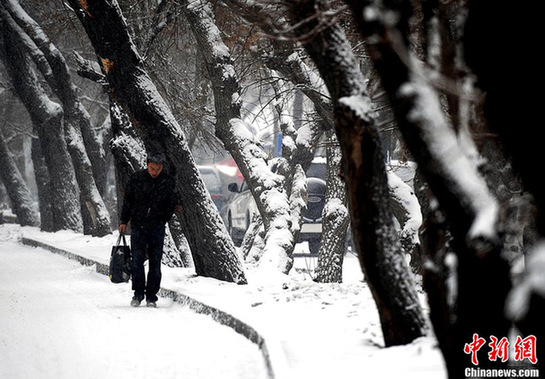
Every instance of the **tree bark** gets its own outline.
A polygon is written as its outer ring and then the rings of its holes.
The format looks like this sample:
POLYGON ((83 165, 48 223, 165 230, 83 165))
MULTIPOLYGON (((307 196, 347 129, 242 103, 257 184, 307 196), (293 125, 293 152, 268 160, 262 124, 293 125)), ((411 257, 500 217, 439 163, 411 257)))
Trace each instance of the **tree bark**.
MULTIPOLYGON (((181 224, 178 220, 178 216, 176 215, 169 221, 169 230, 175 247, 178 254, 174 256, 172 253, 166 253, 171 266, 180 267, 195 267, 192 259, 190 247, 187 239, 183 232, 181 224)), ((175 249, 171 249, 172 252, 175 249)))
POLYGON ((396 235, 389 203, 385 161, 377 129, 371 116, 370 100, 365 92, 365 82, 341 28, 329 20, 327 27, 319 23, 329 7, 321 1, 302 1, 290 5, 290 15, 294 24, 302 23, 295 31, 301 36, 313 36, 304 41, 304 46, 316 65, 326 83, 335 105, 336 129, 343 153, 344 170, 355 242, 363 269, 378 308, 386 346, 405 344, 425 334, 425 321, 410 271, 405 262, 401 246, 396 235))
POLYGON ((164 151, 169 159, 170 167, 174 172, 183 210, 178 216, 190 245, 197 274, 242 284, 246 282, 242 265, 219 214, 205 187, 180 127, 142 66, 142 61, 128 33, 126 24, 117 2, 100 0, 83 2, 69 0, 71 5, 82 23, 101 62, 110 88, 110 94, 123 108, 131 118, 133 124, 149 149, 164 151))
POLYGON ((52 206, 54 225, 54 230, 69 229, 82 232, 81 214, 74 172, 64 136, 63 123, 62 125, 63 115, 62 109, 58 104, 51 101, 40 84, 31 66, 28 58, 18 49, 18 41, 8 27, 9 23, 13 22, 2 4, 0 8, 0 13, 3 22, 1 28, 3 39, 2 54, 0 54, 9 73, 15 89, 30 115, 31 119, 37 130, 40 140, 42 149, 49 172, 52 191, 52 206))
POLYGON ((419 230, 422 224, 422 216, 421 207, 417 197, 411 187, 398 177, 392 170, 387 172, 391 204, 393 212, 400 225, 400 240, 405 252, 411 256, 411 267, 419 274, 421 266, 417 263, 419 261, 421 244, 419 237, 419 230))
POLYGON ((21 6, 13 0, 7 0, 5 4, 6 8, 16 23, 8 23, 13 29, 13 33, 19 37, 20 43, 32 58, 51 88, 61 101, 64 113, 64 124, 68 149, 72 158, 79 188, 84 218, 84 231, 95 236, 103 236, 111 233, 110 217, 103 200, 99 188, 104 192, 106 174, 104 154, 99 143, 91 129, 91 121, 89 115, 79 100, 76 87, 73 83, 65 60, 61 53, 49 39, 37 23, 29 17, 21 6), (92 166, 86 147, 90 145, 96 166, 92 166), (88 139, 82 138, 85 133, 88 139), (101 181, 94 181, 97 177, 101 181))
POLYGON ((38 213, 33 203, 31 194, 12 157, 1 130, 0 131, 0 177, 6 189, 14 213, 17 217, 19 223, 23 226, 39 226, 39 221, 38 213))
POLYGON ((284 189, 284 183, 290 179, 274 173, 268 168, 267 156, 241 119, 241 90, 234 69, 232 59, 227 48, 222 42, 219 31, 215 25, 214 15, 209 2, 205 0, 187 1, 186 16, 191 24, 205 61, 214 92, 216 115, 216 134, 231 154, 246 180, 259 209, 266 232, 264 253, 259 266, 273 268, 287 275, 293 264, 293 251, 296 240, 296 225, 302 221, 293 217, 290 207, 290 194, 284 189))
POLYGON ((50 181, 50 177, 42 150, 39 138, 33 138, 32 141, 31 154, 33 163, 38 195, 40 216, 40 227, 42 231, 49 232, 55 231, 55 227, 53 219, 52 188, 50 181))
MULTIPOLYGON (((452 247, 457 256, 457 295, 456 314, 452 315, 442 330, 436 330, 450 377, 455 378, 462 376, 468 361, 463 349, 465 344, 472 341, 473 334, 484 336, 508 336, 510 324, 504 315, 505 299, 510 288, 509 267, 501 255, 501 242, 497 228, 498 205, 490 193, 476 166, 459 142, 457 136, 443 114, 437 94, 424 77, 418 64, 412 59, 408 49, 409 21, 411 14, 411 3, 385 3, 379 8, 370 1, 349 1, 362 33, 367 40, 373 61, 388 95, 401 131, 413 157, 417 162, 432 192, 445 212, 452 236, 452 247), (390 22, 394 13, 396 22, 390 22)), ((444 309, 437 309, 438 314, 444 309)))
POLYGON ((340 177, 341 173, 341 165, 342 153, 335 136, 330 131, 326 149, 327 159, 326 193, 325 206, 322 213, 323 229, 320 249, 318 255, 318 263, 315 271, 316 275, 314 281, 322 283, 342 283, 342 269, 344 258, 346 237, 347 231, 350 221, 350 216, 347 207, 346 185, 340 177))
POLYGON ((97 188, 102 196, 106 188, 106 159, 104 150, 97 135, 93 130, 90 116, 81 102, 78 94, 79 90, 72 81, 66 61, 59 50, 52 43, 42 29, 25 11, 15 0, 6 0, 6 7, 16 22, 29 36, 39 50, 35 50, 36 54, 33 59, 38 66, 42 65, 41 71, 48 82, 61 100, 65 114, 65 119, 70 120, 74 127, 80 129, 87 155, 88 154, 97 188), (47 65, 51 67, 47 71, 47 65))

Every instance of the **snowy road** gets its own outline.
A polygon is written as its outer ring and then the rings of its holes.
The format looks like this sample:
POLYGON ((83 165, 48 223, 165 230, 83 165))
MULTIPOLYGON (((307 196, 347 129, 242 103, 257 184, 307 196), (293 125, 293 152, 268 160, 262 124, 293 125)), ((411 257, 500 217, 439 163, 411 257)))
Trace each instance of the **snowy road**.
POLYGON ((199 315, 168 300, 160 299, 157 309, 129 307, 132 295, 129 284, 115 285, 110 283, 106 277, 98 274, 92 269, 39 249, 25 247, 12 242, 0 242, 0 378, 10 379, 27 378, 39 379, 130 378, 185 378, 259 379, 267 377, 262 357, 257 347, 227 327, 221 326, 208 317, 199 315))

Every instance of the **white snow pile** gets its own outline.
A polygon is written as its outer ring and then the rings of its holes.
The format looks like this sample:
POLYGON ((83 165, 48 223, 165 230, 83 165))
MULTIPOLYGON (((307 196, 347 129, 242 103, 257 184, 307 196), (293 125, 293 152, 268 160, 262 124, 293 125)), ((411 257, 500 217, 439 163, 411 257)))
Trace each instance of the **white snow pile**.
MULTIPOLYGON (((0 225, 0 360, 0 378, 94 378, 101 377, 134 378, 265 378, 268 374, 258 347, 227 327, 214 323, 210 317, 199 315, 167 299, 159 299, 158 309, 132 308, 128 305, 132 296, 129 284, 112 285, 108 278, 63 257, 18 244, 22 236, 42 242, 104 264, 108 263, 111 248, 118 235, 96 238, 68 231, 45 233, 36 228, 11 225, 0 225)), ((270 353, 275 355, 272 368, 276 378, 373 378, 396 377, 426 379, 446 378, 444 364, 435 340, 432 336, 422 338, 407 346, 384 348, 376 307, 355 256, 348 254, 344 261, 343 284, 317 284, 310 277, 317 261, 311 258, 297 258, 289 276, 267 275, 265 271, 247 267, 248 285, 237 285, 195 275, 192 269, 163 267, 162 287, 179 292, 230 314, 251 326, 263 336, 270 353)), ((307 247, 303 244, 297 246, 298 252, 307 247)), ((421 299, 426 309, 423 293, 421 299)))

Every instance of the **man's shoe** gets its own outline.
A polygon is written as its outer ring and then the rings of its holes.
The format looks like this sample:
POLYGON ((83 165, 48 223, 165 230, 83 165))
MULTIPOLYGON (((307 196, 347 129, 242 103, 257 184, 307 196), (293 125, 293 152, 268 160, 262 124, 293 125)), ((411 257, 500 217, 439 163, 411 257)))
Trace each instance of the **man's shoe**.
POLYGON ((140 306, 141 302, 142 301, 135 297, 131 300, 130 306, 131 305, 132 307, 136 307, 140 306))
POLYGON ((147 307, 156 308, 157 306, 155 301, 147 301, 147 307))

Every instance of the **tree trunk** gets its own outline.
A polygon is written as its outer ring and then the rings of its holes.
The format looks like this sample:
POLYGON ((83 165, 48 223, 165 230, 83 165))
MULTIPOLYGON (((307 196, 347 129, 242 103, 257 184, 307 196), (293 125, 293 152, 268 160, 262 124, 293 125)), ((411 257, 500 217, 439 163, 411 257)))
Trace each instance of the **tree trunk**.
POLYGON ((62 101, 66 119, 70 120, 74 127, 81 129, 82 138, 92 167, 97 189, 102 196, 106 188, 106 177, 107 173, 105 152, 97 135, 93 130, 90 116, 80 100, 78 93, 79 89, 74 85, 67 65, 63 56, 51 42, 41 28, 25 11, 15 0, 6 0, 6 7, 19 26, 26 32, 40 52, 36 51, 36 55, 32 58, 38 66, 42 64, 45 69, 49 64, 52 70, 40 69, 53 89, 62 101), (37 56, 43 54, 42 58, 37 56))
POLYGON ((420 250, 419 230, 422 224, 422 216, 421 207, 417 197, 411 187, 398 177, 392 170, 387 172, 391 204, 393 212, 400 225, 400 241, 406 253, 411 256, 411 266, 416 272, 420 273, 421 264, 419 264, 420 250))
POLYGON ((40 216, 40 227, 42 231, 49 232, 55 231, 55 226, 53 221, 52 204, 52 189, 48 169, 42 152, 41 143, 39 138, 33 138, 32 141, 31 154, 33 163, 38 195, 40 216))
POLYGON ((293 217, 290 206, 290 194, 284 189, 284 182, 290 180, 272 172, 268 167, 267 156, 241 119, 241 104, 240 97, 241 91, 234 69, 232 59, 221 39, 219 31, 215 25, 214 16, 210 3, 205 0, 187 1, 186 16, 191 24, 207 66, 214 93, 216 112, 216 134, 231 154, 241 172, 246 180, 258 207, 266 231, 264 254, 260 262, 260 267, 271 267, 287 275, 293 264, 293 251, 296 240, 296 225, 302 221, 293 217))
MULTIPOLYGON (((424 74, 411 56, 408 48, 409 22, 411 15, 410 3, 396 3, 397 8, 383 4, 383 8, 375 6, 371 1, 349 1, 363 34, 367 39, 372 59, 379 74, 392 106, 400 129, 410 150, 432 191, 446 215, 452 235, 451 245, 457 256, 457 295, 456 314, 450 316, 443 330, 436 330, 450 377, 459 378, 469 362, 463 350, 466 343, 470 343, 475 333, 481 336, 508 336, 510 324, 504 316, 505 299, 510 288, 509 267, 501 256, 501 242, 497 229, 498 206, 473 162, 459 142, 458 137, 444 115, 437 93, 423 80, 424 74), (373 22, 364 19, 364 15, 374 14, 373 22), (392 23, 391 14, 396 14, 396 22, 392 23)), ((442 289, 435 288, 439 294, 442 289)), ((437 313, 443 312, 442 307, 437 313)))
POLYGON ((411 264, 413 268, 422 268, 423 287, 427 294, 430 311, 430 320, 433 326, 437 340, 442 344, 450 338, 452 317, 455 311, 456 304, 456 288, 451 284, 456 282, 456 271, 454 266, 447 260, 447 256, 453 257, 454 253, 450 244, 451 238, 444 211, 437 206, 438 202, 420 173, 421 168, 417 168, 414 181, 415 193, 421 205, 423 220, 420 231, 421 249, 421 257, 412 257, 411 264))
POLYGON ((241 249, 242 255, 245 261, 252 264, 258 262, 261 258, 263 254, 263 250, 264 246, 263 242, 264 238, 264 230, 263 225, 260 214, 254 214, 248 229, 245 234, 241 244, 241 249))
POLYGON ((62 55, 35 21, 30 18, 19 4, 13 0, 7 0, 5 6, 19 27, 10 22, 9 25, 14 25, 13 32, 20 38, 20 46, 24 46, 32 58, 52 89, 62 102, 64 114, 64 124, 68 149, 73 161, 77 181, 79 185, 85 231, 96 236, 103 236, 111 233, 110 217, 98 188, 104 190, 106 173, 104 154, 100 155, 101 148, 91 129, 91 123, 89 115, 80 102, 76 87, 73 83, 66 63, 62 55), (92 166, 85 145, 90 145, 95 157, 96 167, 92 166), (86 130, 89 137, 84 141, 82 130, 86 130), (95 181, 95 177, 100 178, 100 185, 95 181))
POLYGON ((378 308, 386 346, 405 344, 425 334, 425 321, 410 271, 404 259, 403 252, 395 231, 389 200, 385 161, 377 129, 371 116, 370 100, 365 92, 365 81, 342 31, 338 25, 332 24, 325 28, 316 21, 316 12, 328 10, 328 5, 318 1, 303 1, 290 5, 290 15, 295 23, 303 23, 295 30, 300 36, 313 35, 304 44, 326 83, 333 100, 337 120, 336 129, 343 153, 344 170, 355 242, 363 269, 378 308))
POLYGON ((2 33, 4 44, 1 55, 18 95, 27 109, 39 135, 42 149, 49 172, 52 191, 52 206, 54 225, 54 230, 69 229, 82 232, 81 214, 74 172, 64 136, 62 107, 50 100, 41 86, 30 64, 29 60, 18 47, 18 41, 8 27, 13 21, 3 7, 0 5, 0 13, 2 17, 2 33))
POLYGON ((39 222, 38 213, 33 203, 31 194, 11 155, 11 154, 0 129, 0 177, 5 187, 10 200, 12 209, 17 218, 19 223, 23 226, 38 226, 39 222))
POLYGON ((205 187, 180 127, 143 68, 141 59, 128 33, 126 24, 117 2, 100 0, 91 2, 81 2, 70 0, 71 5, 82 23, 101 62, 110 88, 110 94, 126 111, 148 148, 165 152, 174 171, 183 210, 178 216, 190 245, 197 274, 242 284, 246 282, 242 265, 219 214, 205 187))
POLYGON ((347 207, 346 186, 340 177, 341 173, 341 161, 342 153, 335 136, 330 131, 326 149, 327 155, 326 199, 322 215, 323 225, 322 239, 318 256, 318 264, 316 268, 316 274, 315 281, 323 283, 342 283, 342 268, 344 259, 346 235, 350 220, 350 218, 347 207))

